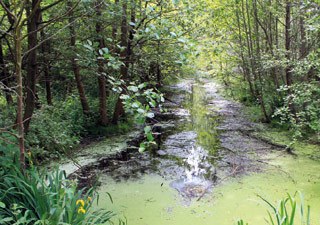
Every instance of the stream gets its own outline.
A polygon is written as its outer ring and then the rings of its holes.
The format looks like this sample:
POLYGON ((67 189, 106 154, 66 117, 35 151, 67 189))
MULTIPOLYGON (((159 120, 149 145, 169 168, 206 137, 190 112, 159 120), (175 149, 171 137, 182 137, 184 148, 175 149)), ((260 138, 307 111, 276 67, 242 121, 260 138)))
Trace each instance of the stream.
POLYGON ((273 202, 282 198, 288 193, 293 194, 297 191, 302 191, 306 202, 311 205, 311 215, 313 221, 320 221, 320 162, 301 155, 295 156, 287 153, 283 148, 263 140, 256 135, 256 131, 263 130, 265 126, 250 121, 241 104, 224 98, 220 93, 222 89, 216 82, 203 78, 197 81, 190 79, 183 79, 176 84, 168 87, 168 100, 165 104, 167 111, 163 113, 158 113, 155 118, 157 122, 152 124, 158 145, 152 152, 138 153, 137 148, 141 136, 139 131, 134 131, 128 134, 110 138, 82 149, 76 157, 77 165, 68 161, 61 163, 60 168, 66 170, 70 176, 78 179, 83 186, 99 180, 99 207, 114 211, 121 218, 125 217, 130 225, 233 225, 240 217, 251 225, 266 224, 267 212, 267 205, 257 196, 259 195, 273 202), (112 196, 113 203, 111 203, 108 193, 112 196))

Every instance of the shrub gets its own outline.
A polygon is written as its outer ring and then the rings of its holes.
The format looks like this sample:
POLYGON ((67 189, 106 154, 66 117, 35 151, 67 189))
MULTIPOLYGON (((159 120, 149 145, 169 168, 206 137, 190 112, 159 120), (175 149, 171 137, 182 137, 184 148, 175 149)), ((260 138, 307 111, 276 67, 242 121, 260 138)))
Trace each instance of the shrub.
POLYGON ((28 145, 32 150, 35 156, 43 158, 48 156, 52 157, 53 154, 57 154, 57 152, 66 152, 71 149, 78 145, 80 139, 80 135, 82 131, 83 133, 85 120, 84 119, 80 108, 76 104, 76 100, 72 97, 70 97, 64 102, 59 103, 61 107, 48 106, 44 106, 39 110, 35 112, 30 125, 30 130, 26 136, 26 140, 28 145))
POLYGON ((294 85, 289 88, 285 86, 280 89, 280 91, 285 93, 290 90, 291 94, 286 96, 284 99, 284 104, 282 107, 278 108, 274 115, 276 117, 280 118, 282 124, 289 124, 294 132, 294 136, 297 138, 304 136, 308 134, 320 134, 320 110, 319 106, 320 102, 320 97, 319 82, 311 82, 298 84, 300 83, 294 85), (290 109, 290 105, 294 108, 295 112, 293 113, 290 109))

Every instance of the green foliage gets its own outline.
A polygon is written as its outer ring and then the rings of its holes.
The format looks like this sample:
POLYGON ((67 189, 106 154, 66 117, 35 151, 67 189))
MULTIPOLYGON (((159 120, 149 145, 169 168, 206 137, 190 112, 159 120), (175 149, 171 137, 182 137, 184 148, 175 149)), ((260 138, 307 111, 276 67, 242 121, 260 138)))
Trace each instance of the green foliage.
POLYGON ((10 168, 13 165, 19 166, 19 152, 18 145, 16 137, 12 136, 11 134, 5 133, 0 133, 0 177, 6 173, 10 168))
POLYGON ((7 127, 12 127, 12 121, 16 120, 15 119, 15 111, 13 107, 4 105, 0 105, 0 128, 7 127))
POLYGON ((112 136, 121 134, 125 134, 132 130, 133 125, 131 121, 127 120, 129 121, 121 121, 117 124, 113 124, 106 126, 97 126, 97 125, 90 127, 87 128, 87 131, 89 135, 98 136, 112 136))
POLYGON ((47 156, 56 157, 57 152, 66 152, 78 145, 80 139, 80 135, 84 130, 85 123, 88 123, 83 116, 77 101, 74 97, 70 97, 65 101, 59 103, 59 107, 55 106, 44 106, 39 110, 35 112, 30 128, 30 130, 26 137, 28 146, 34 155, 42 158, 47 156))
POLYGON ((9 173, 0 177, 0 220, 1 224, 6 225, 16 224, 17 225, 63 225, 85 225, 102 224, 110 220, 113 214, 111 212, 103 210, 93 211, 92 209, 94 193, 91 188, 87 193, 77 190, 77 185, 72 181, 67 180, 63 171, 55 171, 53 175, 49 174, 42 174, 35 169, 28 170, 22 173, 18 167, 12 167, 9 173))
MULTIPOLYGON (((128 85, 126 94, 122 94, 120 97, 123 101, 124 106, 127 113, 133 115, 135 123, 142 125, 145 125, 147 119, 153 119, 155 114, 151 111, 158 106, 162 111, 161 105, 164 101, 163 94, 157 90, 152 88, 147 88, 148 84, 144 83, 137 85, 134 83, 132 81, 129 87, 128 85)), ((139 151, 142 152, 151 146, 155 144, 154 139, 152 132, 152 128, 149 126, 145 126, 144 130, 146 141, 142 142, 140 145, 139 151)))
POLYGON ((155 89, 151 88, 146 88, 148 83, 144 83, 137 85, 132 82, 127 88, 127 93, 120 96, 123 101, 125 108, 126 112, 134 116, 135 121, 139 124, 144 124, 147 118, 153 119, 154 115, 151 110, 156 107, 159 107, 161 110, 161 105, 164 101, 163 95, 155 89))
POLYGON ((320 95, 319 84, 315 82, 310 83, 302 83, 293 85, 289 88, 285 86, 280 89, 280 91, 285 93, 289 92, 291 93, 284 98, 284 106, 278 108, 275 113, 273 117, 279 117, 281 124, 289 124, 294 131, 294 138, 300 138, 307 135, 309 133, 315 133, 320 134, 320 95), (293 113, 290 107, 295 108, 293 113))

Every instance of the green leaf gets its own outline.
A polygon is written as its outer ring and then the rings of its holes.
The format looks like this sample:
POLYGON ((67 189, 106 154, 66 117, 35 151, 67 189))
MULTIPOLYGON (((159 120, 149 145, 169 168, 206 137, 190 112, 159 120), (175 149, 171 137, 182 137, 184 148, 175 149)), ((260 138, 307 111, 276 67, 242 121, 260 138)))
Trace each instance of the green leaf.
POLYGON ((11 217, 7 217, 5 218, 0 220, 0 222, 9 222, 13 221, 13 218, 11 217))
POLYGON ((132 105, 133 108, 139 108, 139 106, 138 102, 134 102, 132 105))
POLYGON ((139 90, 137 86, 128 86, 128 90, 135 92, 139 92, 137 91, 139 90))
POLYGON ((150 106, 152 107, 156 107, 156 102, 157 101, 153 100, 149 102, 150 106))
POLYGON ((84 44, 84 47, 91 51, 94 51, 93 47, 90 45, 84 44))
POLYGON ((154 116, 154 113, 150 112, 148 114, 147 112, 147 117, 150 118, 154 118, 155 114, 154 116))
POLYGON ((140 108, 136 110, 138 111, 137 112, 141 114, 144 114, 145 112, 145 110, 140 108))
POLYGON ((147 140, 151 142, 152 140, 153 142, 154 138, 151 132, 149 132, 148 134, 147 132, 146 138, 147 136, 147 140))
POLYGON ((182 38, 180 38, 177 40, 181 43, 186 43, 186 40, 182 38))
POLYGON ((172 32, 170 32, 170 34, 172 37, 176 37, 177 36, 176 33, 172 32))
POLYGON ((0 202, 0 208, 6 208, 6 205, 2 202, 0 202))
POLYGON ((152 129, 151 126, 146 126, 144 129, 145 134, 149 133, 149 131, 150 133, 152 129))
POLYGON ((140 154, 141 153, 145 151, 146 150, 146 146, 145 143, 141 143, 139 149, 140 154))
POLYGON ((130 98, 130 96, 128 95, 122 95, 121 94, 120 99, 126 100, 130 98))
POLYGON ((141 83, 143 84, 139 84, 138 87, 140 89, 142 89, 146 87, 146 83, 141 83))

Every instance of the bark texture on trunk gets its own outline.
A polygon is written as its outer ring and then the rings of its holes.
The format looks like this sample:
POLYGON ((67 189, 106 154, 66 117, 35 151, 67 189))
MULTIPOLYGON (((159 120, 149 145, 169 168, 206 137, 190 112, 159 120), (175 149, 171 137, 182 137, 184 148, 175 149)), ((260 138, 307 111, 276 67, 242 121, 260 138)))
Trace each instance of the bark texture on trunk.
MULTIPOLYGON (((125 82, 128 78, 128 48, 127 50, 128 44, 128 34, 127 13, 127 4, 125 0, 122 5, 122 10, 121 31, 121 46, 126 48, 120 52, 120 57, 123 63, 123 64, 120 69, 121 77, 125 82)), ((113 116, 113 120, 112 121, 113 123, 117 123, 120 117, 120 116, 124 114, 124 107, 122 101, 119 96, 116 104, 113 116)))
POLYGON ((24 122, 24 128, 26 133, 28 132, 31 120, 36 104, 36 82, 38 70, 37 53, 36 47, 38 43, 37 33, 38 25, 40 18, 41 13, 40 4, 41 0, 33 0, 30 2, 28 2, 27 13, 28 19, 27 26, 28 38, 27 36, 28 42, 28 49, 29 53, 27 57, 27 61, 26 84, 26 97, 25 101, 24 122))
MULTIPOLYGON (((72 68, 75 78, 77 88, 84 115, 89 115, 90 111, 90 108, 86 97, 85 92, 84 86, 82 81, 80 72, 80 68, 77 62, 75 55, 71 56, 71 62, 72 68)), ((76 38, 75 21, 74 16, 72 10, 69 14, 69 21, 70 27, 69 25, 70 37, 70 46, 72 50, 76 50, 76 38)), ((68 10, 72 9, 72 1, 68 1, 67 4, 68 10)))
MULTIPOLYGON (((107 108, 107 94, 106 83, 106 79, 104 71, 104 62, 105 60, 101 58, 103 56, 99 56, 98 61, 98 76, 99 96, 99 124, 105 127, 108 123, 107 108)), ((100 49, 101 49, 105 48, 105 44, 104 41, 103 36, 102 15, 101 9, 102 7, 103 1, 99 0, 96 1, 96 6, 95 6, 97 17, 96 28, 97 40, 99 48, 100 49)))

